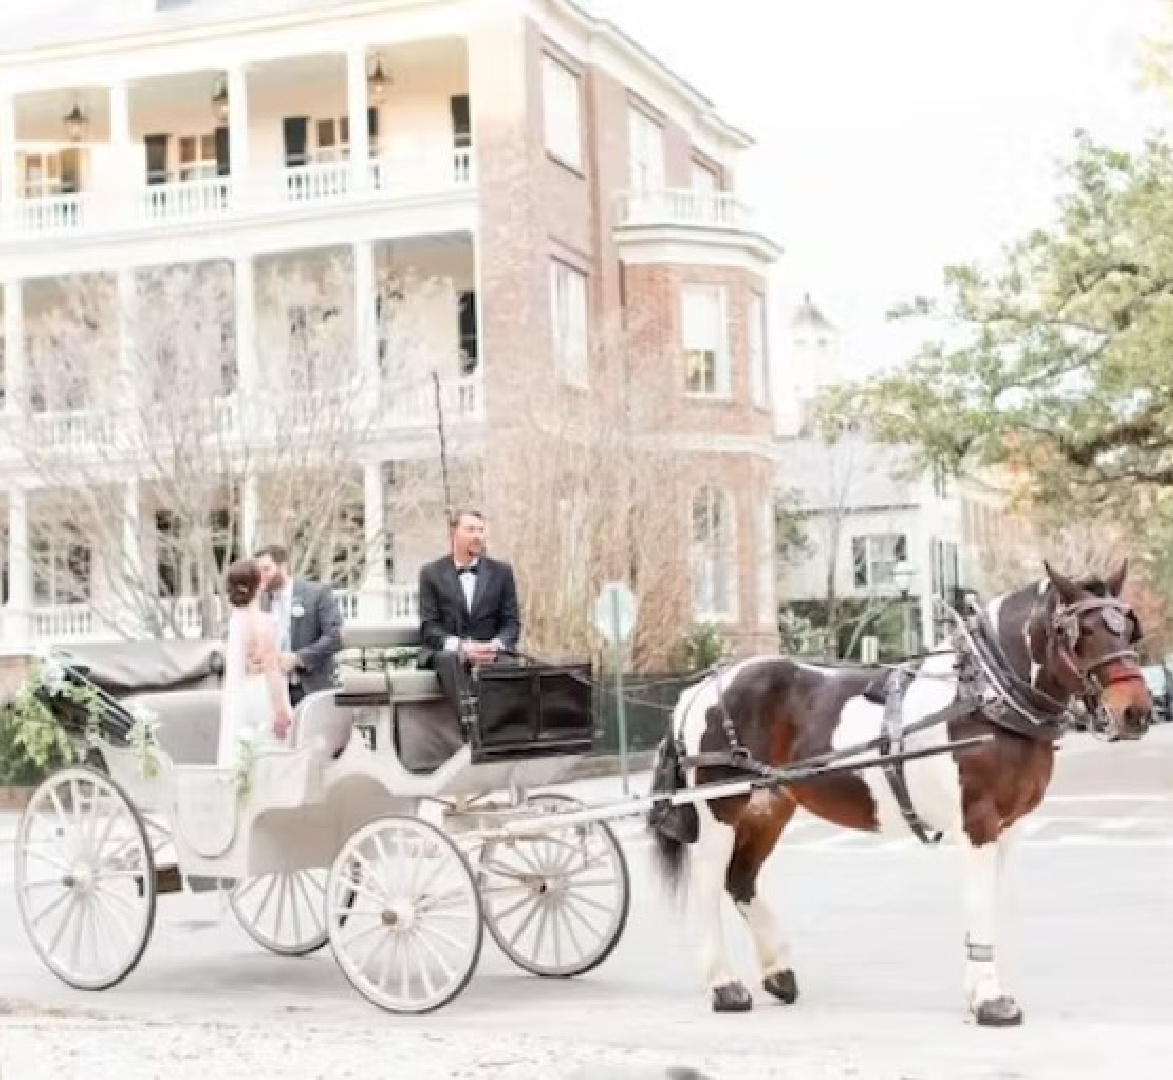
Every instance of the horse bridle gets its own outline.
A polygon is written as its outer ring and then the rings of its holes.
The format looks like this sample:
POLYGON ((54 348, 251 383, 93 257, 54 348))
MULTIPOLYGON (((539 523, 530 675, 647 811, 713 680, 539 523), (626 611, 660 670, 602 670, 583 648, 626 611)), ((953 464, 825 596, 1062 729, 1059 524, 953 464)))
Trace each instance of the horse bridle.
POLYGON ((1086 697, 1098 701, 1103 692, 1112 685, 1142 679, 1139 654, 1131 645, 1139 636, 1139 626, 1136 616, 1130 607, 1114 597, 1090 597, 1072 604, 1059 604, 1051 616, 1050 625, 1058 639, 1060 660, 1077 678, 1086 697), (1075 651, 1084 632, 1081 622, 1084 615, 1098 611, 1109 632, 1120 637, 1129 633, 1130 647, 1108 653, 1087 664, 1081 662, 1075 651))

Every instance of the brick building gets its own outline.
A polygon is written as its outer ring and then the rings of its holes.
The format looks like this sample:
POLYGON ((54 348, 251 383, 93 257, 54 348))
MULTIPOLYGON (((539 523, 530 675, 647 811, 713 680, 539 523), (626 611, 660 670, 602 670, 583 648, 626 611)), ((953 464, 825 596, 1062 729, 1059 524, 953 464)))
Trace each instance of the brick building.
MULTIPOLYGON (((442 389, 453 453, 477 478, 470 491, 493 511, 494 546, 536 579, 515 513, 525 453, 551 452, 565 433, 535 434, 534 417, 596 415, 600 388, 625 379, 657 403, 657 422, 638 433, 657 442, 689 480, 676 506, 655 512, 674 519, 660 559, 688 599, 676 622, 717 621, 746 649, 773 641, 775 622, 767 272, 780 250, 757 231, 736 193, 736 163, 751 140, 724 121, 705 98, 622 32, 566 0, 318 0, 131 0, 105 13, 80 0, 18 23, 0 48, 0 277, 3 281, 5 410, 0 477, 7 494, 5 638, 14 641, 104 636, 112 632, 103 552, 88 552, 85 586, 56 587, 53 566, 78 559, 84 536, 46 555, 35 525, 53 495, 18 450, 30 435, 82 456, 102 434, 96 399, 58 404, 33 395, 40 314, 54 303, 53 283, 88 275, 110 276, 119 305, 148 269, 187 261, 231 268, 236 377, 223 391, 225 414, 257 373, 258 276, 262 267, 307 264, 326 253, 343 259, 353 283, 353 364, 379 379, 380 336, 367 328, 389 270, 416 270, 448 280, 460 304, 428 330, 436 354, 461 354, 442 389)), ((397 468, 421 455, 430 421, 426 395, 382 389, 393 401, 355 459, 367 553, 361 580, 344 583, 349 618, 412 619, 417 566, 441 543, 442 529, 391 519, 387 492, 397 468)), ((258 516, 254 476, 225 496, 238 502, 229 549, 244 549, 280 529, 258 516)), ((142 465, 127 460, 125 474, 109 480, 116 498, 146 521, 166 510, 142 465)), ((150 532, 125 529, 118 558, 153 562, 150 532)), ((573 521, 574 493, 557 503, 573 521)), ((571 543, 558 549, 558 563, 574 558, 571 543)), ((622 557, 605 570, 629 576, 622 557)))

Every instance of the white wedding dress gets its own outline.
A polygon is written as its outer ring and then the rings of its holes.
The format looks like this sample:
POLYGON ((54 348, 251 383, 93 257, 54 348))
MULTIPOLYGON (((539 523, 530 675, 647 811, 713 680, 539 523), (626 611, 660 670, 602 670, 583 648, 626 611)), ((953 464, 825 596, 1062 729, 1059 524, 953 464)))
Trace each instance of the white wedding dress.
POLYGON ((238 762, 242 743, 251 743, 255 749, 280 745, 273 729, 274 713, 267 676, 263 673, 249 674, 247 668, 247 642, 248 614, 247 610, 235 609, 230 616, 226 646, 224 682, 221 698, 221 716, 218 742, 217 767, 234 769, 238 762))

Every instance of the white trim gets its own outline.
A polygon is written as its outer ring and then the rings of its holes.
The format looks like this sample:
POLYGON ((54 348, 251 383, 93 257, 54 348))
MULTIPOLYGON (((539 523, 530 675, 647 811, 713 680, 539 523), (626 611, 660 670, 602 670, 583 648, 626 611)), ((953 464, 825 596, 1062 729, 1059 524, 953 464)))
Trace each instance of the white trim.
POLYGON ((782 248, 760 234, 735 232, 731 230, 662 226, 641 226, 615 228, 614 235, 622 261, 630 265, 648 265, 669 264, 702 265, 739 269, 764 277, 783 252, 782 248))

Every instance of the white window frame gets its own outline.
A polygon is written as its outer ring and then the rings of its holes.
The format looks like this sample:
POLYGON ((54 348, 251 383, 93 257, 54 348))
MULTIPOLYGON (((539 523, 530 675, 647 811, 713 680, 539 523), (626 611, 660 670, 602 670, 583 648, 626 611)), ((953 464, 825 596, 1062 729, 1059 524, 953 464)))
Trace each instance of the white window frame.
POLYGON ((589 280, 586 273, 559 259, 550 259, 550 276, 552 349, 556 371, 561 380, 573 386, 586 387, 589 382, 589 280))
POLYGON ((43 524, 30 539, 32 553, 31 584, 34 606, 40 608, 84 605, 92 602, 94 578, 94 547, 72 523, 62 521, 43 524), (85 573, 71 567, 75 554, 85 561, 85 573))
POLYGON ((20 182, 24 199, 38 199, 52 197, 61 194, 63 169, 60 151, 26 151, 23 155, 20 172, 20 182))
POLYGON ((681 346, 684 362, 685 393, 691 398, 725 400, 731 397, 731 373, 726 290, 724 286, 703 284, 684 284, 680 288, 681 346), (709 303, 715 301, 716 339, 712 341, 689 340, 689 308, 692 303, 700 302, 709 303), (706 369, 701 372, 701 385, 693 385, 695 371, 702 362, 706 369), (712 370, 710 379, 708 369, 708 360, 698 355, 712 352, 712 370))
POLYGON ((217 178, 218 168, 214 131, 210 130, 205 132, 191 133, 177 136, 174 141, 175 167, 173 175, 181 184, 217 178), (194 153, 190 161, 183 161, 185 145, 189 146, 194 153))
POLYGON ((628 105, 629 158, 628 179, 630 189, 635 192, 653 192, 662 190, 665 184, 664 133, 662 126, 642 109, 634 105, 628 105))
POLYGON ((902 559, 907 557, 908 538, 906 534, 897 532, 882 532, 853 536, 851 542, 851 569, 853 590, 857 593, 877 594, 895 591, 896 585, 892 572, 902 559), (862 585, 858 582, 855 553, 857 540, 864 544, 865 581, 862 585), (898 549, 903 546, 905 554, 901 556, 898 549), (891 554, 885 549, 890 545, 892 549, 891 554))
POLYGON ((576 170, 581 170, 583 164, 582 141, 582 97, 580 75, 548 53, 542 56, 543 74, 543 120, 545 144, 548 153, 558 161, 576 170))
POLYGON ((730 623, 738 620, 738 579, 736 501, 728 489, 707 483, 694 491, 689 503, 689 533, 691 544, 692 603, 694 618, 699 621, 730 623), (703 524, 698 531, 698 518, 703 524))
POLYGON ((752 291, 749 300, 747 314, 747 332, 748 360, 750 371, 752 403, 757 407, 766 409, 770 404, 770 377, 767 346, 766 309, 763 295, 752 291))
POLYGON ((325 116, 312 119, 307 137, 307 151, 310 163, 319 164, 342 162, 349 160, 350 118, 346 113, 340 116, 325 116), (325 143, 322 138, 323 130, 328 130, 330 141, 325 143))

